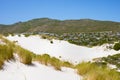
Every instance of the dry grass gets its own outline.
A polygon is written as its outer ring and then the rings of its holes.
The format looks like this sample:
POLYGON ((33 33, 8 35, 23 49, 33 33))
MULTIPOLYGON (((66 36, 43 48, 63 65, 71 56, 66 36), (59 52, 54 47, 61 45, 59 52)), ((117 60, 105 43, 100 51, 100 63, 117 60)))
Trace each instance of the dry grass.
POLYGON ((78 74, 83 76, 84 80, 120 80, 120 73, 116 72, 118 71, 112 70, 109 68, 104 66, 103 68, 103 66, 99 66, 93 63, 87 62, 83 62, 79 64, 76 66, 76 68, 78 72, 78 74))

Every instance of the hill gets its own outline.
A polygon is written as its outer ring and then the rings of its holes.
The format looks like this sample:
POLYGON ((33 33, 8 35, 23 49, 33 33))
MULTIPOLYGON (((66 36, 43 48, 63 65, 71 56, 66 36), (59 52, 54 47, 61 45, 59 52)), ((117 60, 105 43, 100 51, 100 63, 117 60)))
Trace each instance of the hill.
POLYGON ((71 20, 60 20, 45 18, 37 18, 39 19, 35 19, 24 22, 18 22, 14 24, 10 25, 0 25, 0 33, 17 33, 32 32, 41 32, 56 33, 64 33, 79 32, 91 32, 106 31, 111 31, 116 32, 120 31, 120 22, 104 21, 95 20, 89 19, 71 20))

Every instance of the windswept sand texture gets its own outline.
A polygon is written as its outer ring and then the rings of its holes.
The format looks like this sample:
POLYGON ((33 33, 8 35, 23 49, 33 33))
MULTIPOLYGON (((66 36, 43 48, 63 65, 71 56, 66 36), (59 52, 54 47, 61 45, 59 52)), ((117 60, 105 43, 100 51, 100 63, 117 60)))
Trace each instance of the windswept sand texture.
POLYGON ((68 68, 62 68, 62 71, 56 71, 54 68, 45 66, 40 64, 37 62, 33 62, 33 65, 32 66, 28 66, 21 63, 17 61, 14 62, 12 61, 8 62, 5 62, 5 64, 4 69, 0 71, 0 80, 81 80, 79 75, 77 74, 75 70, 68 68))

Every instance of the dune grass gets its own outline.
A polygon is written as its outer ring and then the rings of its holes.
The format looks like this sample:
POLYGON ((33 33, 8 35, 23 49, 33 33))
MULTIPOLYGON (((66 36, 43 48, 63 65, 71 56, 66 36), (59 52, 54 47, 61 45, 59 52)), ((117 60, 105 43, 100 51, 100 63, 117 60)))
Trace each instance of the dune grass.
POLYGON ((109 68, 106 66, 99 66, 94 63, 87 62, 83 62, 77 65, 76 66, 76 67, 78 74, 83 76, 83 80, 120 80, 120 73, 115 70, 113 70, 109 68))
POLYGON ((51 57, 51 56, 47 54, 43 54, 41 55, 37 55, 32 59, 35 61, 41 62, 40 63, 45 65, 48 66, 53 66, 55 68, 53 69, 60 70, 61 70, 61 67, 68 67, 73 68, 75 66, 73 64, 67 61, 62 61, 59 59, 55 57, 51 57))
POLYGON ((18 54, 19 58, 20 56, 20 61, 25 64, 31 64, 32 60, 32 57, 30 57, 34 54, 33 53, 17 45, 16 45, 12 42, 6 39, 1 35, 0 36, 0 40, 1 38, 3 42, 7 44, 5 45, 0 45, 0 65, 1 67, 4 63, 4 61, 9 60, 14 58, 13 54, 15 53, 18 54))
POLYGON ((1 59, 0 61, 0 68, 1 70, 4 63, 1 59))
POLYGON ((33 53, 27 50, 22 48, 22 47, 16 45, 14 50, 15 54, 16 52, 20 58, 20 62, 22 62, 24 64, 31 64, 32 62, 32 55, 33 53))
POLYGON ((15 46, 11 43, 1 35, 0 34, 0 39, 1 39, 3 43, 6 43, 4 44, 0 44, 0 67, 1 69, 4 63, 4 61, 7 61, 14 58, 13 55, 13 46, 15 46))
POLYGON ((12 55, 13 52, 13 49, 10 47, 6 45, 0 45, 0 59, 3 60, 8 60, 12 58, 13 57, 13 53, 12 55))
POLYGON ((7 59, 7 61, 13 58, 13 51, 12 47, 11 47, 7 45, 0 45, 0 68, 2 68, 4 61, 6 61, 7 59))
POLYGON ((50 61, 51 65, 54 66, 55 69, 57 70, 61 70, 62 65, 62 61, 61 61, 58 59, 54 57, 52 57, 50 61))

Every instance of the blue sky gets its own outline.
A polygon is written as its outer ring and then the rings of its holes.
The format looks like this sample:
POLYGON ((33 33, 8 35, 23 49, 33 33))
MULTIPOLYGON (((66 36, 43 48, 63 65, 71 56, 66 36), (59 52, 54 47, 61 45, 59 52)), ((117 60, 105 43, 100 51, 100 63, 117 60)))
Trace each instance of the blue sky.
POLYGON ((70 19, 81 19, 86 18, 100 20, 107 20, 120 22, 120 0, 0 0, 0 24, 12 24, 19 21, 25 21, 30 20, 36 18, 41 18, 46 17, 50 18, 63 20, 70 19))

